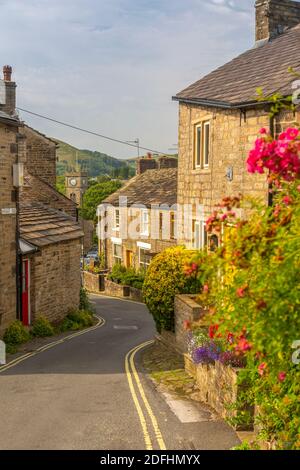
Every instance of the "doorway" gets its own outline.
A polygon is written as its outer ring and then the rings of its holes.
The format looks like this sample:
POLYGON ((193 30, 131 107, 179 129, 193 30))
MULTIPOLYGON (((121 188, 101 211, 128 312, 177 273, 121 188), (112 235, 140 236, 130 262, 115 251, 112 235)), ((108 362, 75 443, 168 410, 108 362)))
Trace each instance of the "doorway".
POLYGON ((29 326, 31 322, 30 301, 30 261, 29 259, 25 259, 23 260, 22 261, 22 321, 24 326, 29 326))

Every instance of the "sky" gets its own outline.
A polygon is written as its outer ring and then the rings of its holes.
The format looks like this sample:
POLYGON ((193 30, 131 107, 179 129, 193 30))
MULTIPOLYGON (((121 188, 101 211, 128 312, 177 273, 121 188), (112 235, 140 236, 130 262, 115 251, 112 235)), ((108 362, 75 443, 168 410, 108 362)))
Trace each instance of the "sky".
MULTIPOLYGON (((141 146, 167 153, 178 141, 178 104, 171 99, 173 95, 219 66, 254 45, 254 0, 0 0, 0 55, 2 63, 12 65, 18 88, 17 102, 19 107, 121 140, 130 141, 140 138, 141 146)), ((77 147, 101 151, 119 158, 136 157, 137 149, 128 147, 75 131, 23 113, 19 115, 30 125, 52 137, 63 140, 77 147)))

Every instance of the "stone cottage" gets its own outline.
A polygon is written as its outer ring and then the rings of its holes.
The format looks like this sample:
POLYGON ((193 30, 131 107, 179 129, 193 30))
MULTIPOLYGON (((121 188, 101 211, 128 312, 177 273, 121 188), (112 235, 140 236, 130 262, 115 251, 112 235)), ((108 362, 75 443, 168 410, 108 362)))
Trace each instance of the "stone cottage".
MULTIPOLYGON (((18 145, 16 146, 16 134, 10 148, 10 152, 16 152, 15 158, 24 166, 24 179, 22 187, 18 191, 17 222, 18 231, 14 227, 14 235, 8 232, 11 250, 16 240, 16 231, 19 242, 18 261, 16 263, 16 248, 12 270, 14 280, 14 286, 18 285, 18 294, 14 291, 15 296, 18 307, 5 323, 5 327, 16 318, 20 318, 27 327, 40 315, 44 315, 54 322, 58 321, 65 316, 69 310, 79 308, 81 240, 83 233, 77 219, 77 209, 76 204, 55 190, 56 177, 56 142, 17 120, 16 128, 18 145)), ((12 69, 8 67, 4 78, 5 90, 6 111, 12 122, 14 118, 16 98, 15 94, 16 86, 11 80, 12 69)), ((7 170, 7 186, 11 185, 11 165, 7 170)), ((8 250, 4 252, 1 244, 1 259, 9 259, 8 250)), ((13 288, 5 281, 5 287, 9 292, 13 292, 13 288)), ((1 136, 1 147, 7 145, 6 138, 1 136)), ((3 201, 5 205, 9 206, 8 201, 3 201)), ((11 198, 13 193, 8 189, 11 198)))
POLYGON ((260 128, 265 127, 276 133, 299 118, 299 113, 282 113, 280 117, 270 119, 270 104, 267 98, 261 103, 256 99, 257 89, 261 88, 267 97, 279 91, 283 96, 291 95, 295 90, 295 76, 288 72, 289 66, 300 72, 300 2, 288 0, 256 0, 256 39, 254 47, 180 92, 173 99, 179 102, 179 156, 178 179, 178 207, 191 206, 190 217, 179 219, 178 241, 192 247, 203 247, 208 242, 205 230, 205 221, 224 196, 241 194, 261 198, 267 205, 269 196, 267 180, 265 175, 248 175, 246 169, 246 159, 260 128))
POLYGON ((167 248, 176 244, 177 162, 175 158, 162 157, 157 160, 149 156, 137 160, 137 175, 133 178, 122 188, 104 200, 98 209, 99 221, 98 227, 99 243, 99 251, 105 254, 106 267, 110 269, 116 263, 137 269, 146 269, 155 255, 167 248), (107 230, 105 235, 105 226, 107 230))
POLYGON ((18 129, 19 123, 17 118, 7 113, 9 109, 9 102, 6 102, 6 87, 10 88, 5 81, 1 80, 0 83, 0 336, 11 322, 16 319, 17 313, 17 297, 16 268, 17 250, 16 231, 17 191, 13 184, 13 165, 17 163, 18 157, 18 129))

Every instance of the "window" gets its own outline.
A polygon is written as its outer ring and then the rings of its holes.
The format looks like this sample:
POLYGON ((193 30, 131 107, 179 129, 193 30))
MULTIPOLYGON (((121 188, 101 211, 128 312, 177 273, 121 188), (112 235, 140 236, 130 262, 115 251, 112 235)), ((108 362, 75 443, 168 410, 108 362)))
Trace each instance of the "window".
POLYGON ((192 223, 192 245, 194 249, 200 249, 206 246, 207 244, 207 233, 205 229, 205 223, 204 221, 200 221, 195 219, 192 223))
POLYGON ((113 247, 113 252, 114 264, 122 264, 122 245, 116 244, 114 244, 113 247))
POLYGON ((140 234, 145 236, 149 236, 149 214, 148 210, 142 210, 141 213, 140 234))
POLYGON ((195 133, 194 140, 194 169, 204 168, 209 168, 210 144, 210 122, 206 121, 195 125, 194 132, 195 133))
POLYGON ((142 248, 139 248, 139 263, 141 268, 146 269, 147 269, 150 264, 152 258, 150 252, 150 250, 142 248))
POLYGON ((171 212, 170 217, 170 237, 171 239, 175 239, 175 220, 176 222, 175 213, 173 212, 171 212))
POLYGON ((115 209, 115 229, 119 229, 120 227, 120 211, 119 209, 115 209))

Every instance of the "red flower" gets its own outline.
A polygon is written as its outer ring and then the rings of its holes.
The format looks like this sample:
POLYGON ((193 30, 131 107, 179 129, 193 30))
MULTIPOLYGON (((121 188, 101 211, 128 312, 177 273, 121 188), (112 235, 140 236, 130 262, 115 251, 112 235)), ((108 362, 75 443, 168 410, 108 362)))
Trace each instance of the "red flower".
POLYGON ((219 328, 219 325, 211 325, 209 328, 209 337, 212 339, 214 339, 219 328))
POLYGON ((236 349, 239 352, 243 352, 243 353, 248 351, 251 350, 252 346, 251 345, 246 339, 242 337, 239 341, 237 346, 236 349))
POLYGON ((245 296, 247 287, 241 287, 237 289, 236 293, 239 298, 244 298, 245 296))
POLYGON ((203 293, 208 293, 209 291, 209 287, 206 283, 203 287, 203 293))
POLYGON ((281 381, 281 383, 285 381, 287 375, 286 372, 282 372, 284 371, 280 372, 278 375, 278 379, 280 383, 281 381))
POLYGON ((265 375, 267 371, 267 364, 268 363, 265 362, 261 363, 258 367, 258 372, 261 377, 265 375))
POLYGON ((283 203, 286 205, 290 205, 293 201, 291 197, 289 196, 285 196, 283 199, 283 203))

